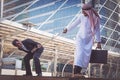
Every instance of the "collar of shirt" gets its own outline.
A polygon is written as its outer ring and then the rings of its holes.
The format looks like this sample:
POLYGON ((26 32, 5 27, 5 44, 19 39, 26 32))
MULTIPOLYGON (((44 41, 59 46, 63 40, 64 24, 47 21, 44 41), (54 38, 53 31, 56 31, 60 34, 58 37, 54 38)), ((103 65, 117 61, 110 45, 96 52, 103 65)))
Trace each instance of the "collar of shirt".
POLYGON ((24 51, 30 51, 25 47, 22 43, 22 49, 26 50, 24 51))

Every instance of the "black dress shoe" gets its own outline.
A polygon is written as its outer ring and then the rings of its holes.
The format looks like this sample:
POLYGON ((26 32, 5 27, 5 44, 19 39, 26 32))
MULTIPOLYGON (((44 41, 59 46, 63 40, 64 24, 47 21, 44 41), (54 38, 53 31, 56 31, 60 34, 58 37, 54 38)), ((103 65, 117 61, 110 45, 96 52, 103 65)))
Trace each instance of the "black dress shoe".
POLYGON ((74 74, 81 74, 82 67, 75 65, 74 68, 74 74))

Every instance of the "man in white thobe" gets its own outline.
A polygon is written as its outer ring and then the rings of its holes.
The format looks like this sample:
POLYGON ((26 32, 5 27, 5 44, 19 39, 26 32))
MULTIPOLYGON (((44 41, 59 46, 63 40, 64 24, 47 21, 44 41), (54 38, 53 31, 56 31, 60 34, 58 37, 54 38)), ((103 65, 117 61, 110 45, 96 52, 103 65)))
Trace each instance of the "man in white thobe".
POLYGON ((79 25, 79 30, 76 36, 76 40, 75 44, 76 46, 74 60, 74 76, 78 76, 82 74, 81 73, 82 68, 87 68, 89 63, 91 52, 94 39, 95 36, 95 38, 97 43, 97 47, 100 48, 101 48, 101 44, 100 41, 101 43, 100 34, 100 18, 96 11, 94 10, 93 10, 92 6, 88 4, 84 4, 82 8, 82 13, 84 14, 80 14, 76 20, 69 26, 63 30, 63 33, 65 33, 71 29, 79 25))

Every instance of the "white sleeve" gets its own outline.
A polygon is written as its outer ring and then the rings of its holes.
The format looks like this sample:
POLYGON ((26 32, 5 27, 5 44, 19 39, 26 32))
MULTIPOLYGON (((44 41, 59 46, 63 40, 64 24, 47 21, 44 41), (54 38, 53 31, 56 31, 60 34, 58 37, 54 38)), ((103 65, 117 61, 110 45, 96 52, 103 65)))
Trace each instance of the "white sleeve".
POLYGON ((98 20, 98 22, 95 27, 95 41, 97 42, 101 42, 100 33, 100 20, 98 20))
POLYGON ((68 31, 72 29, 73 28, 77 27, 78 23, 79 25, 81 21, 81 17, 79 16, 71 25, 66 27, 68 31))

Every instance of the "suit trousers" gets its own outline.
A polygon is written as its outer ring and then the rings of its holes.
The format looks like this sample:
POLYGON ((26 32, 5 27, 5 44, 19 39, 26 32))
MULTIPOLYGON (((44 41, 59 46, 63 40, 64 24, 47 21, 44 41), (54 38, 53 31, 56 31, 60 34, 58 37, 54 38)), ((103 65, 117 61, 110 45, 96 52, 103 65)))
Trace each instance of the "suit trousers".
POLYGON ((43 51, 43 48, 41 48, 37 49, 34 53, 30 53, 26 54, 26 56, 24 58, 25 67, 26 71, 26 75, 32 75, 30 64, 30 60, 33 58, 34 61, 36 74, 40 75, 41 74, 42 75, 41 67, 40 63, 40 59, 39 59, 43 51))

